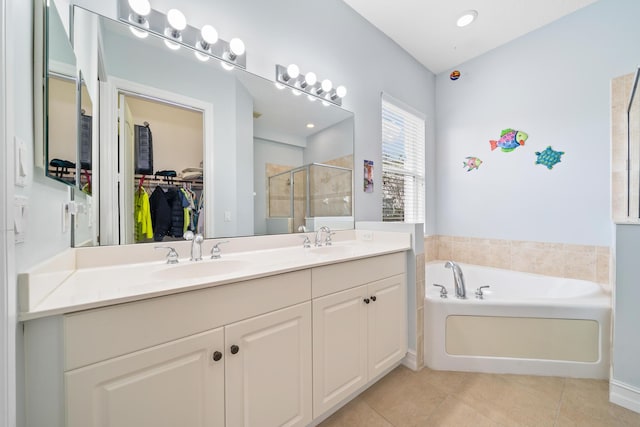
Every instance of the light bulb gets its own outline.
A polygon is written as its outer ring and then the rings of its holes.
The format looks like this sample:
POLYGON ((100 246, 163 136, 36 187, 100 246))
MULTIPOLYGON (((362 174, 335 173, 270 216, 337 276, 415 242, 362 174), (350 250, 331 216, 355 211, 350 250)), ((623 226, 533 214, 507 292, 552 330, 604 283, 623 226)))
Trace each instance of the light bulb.
POLYGON ((140 16, 146 16, 150 13, 151 9, 150 4, 148 0, 128 0, 129 6, 134 13, 140 16))
POLYGON ((241 39, 237 38, 234 38, 230 40, 229 45, 230 51, 235 55, 239 56, 244 54, 245 52, 245 47, 244 43, 241 39))
POLYGON ((172 28, 177 31, 181 31, 185 29, 187 24, 186 19, 183 13, 177 9, 170 9, 167 13, 167 21, 172 28))
POLYGON ((312 72, 308 72, 305 76, 305 81, 307 84, 312 86, 316 84, 317 82, 317 78, 316 74, 312 72))
MULTIPOLYGON (((201 36, 203 41, 209 45, 211 45, 215 44, 218 40, 218 33, 217 31, 213 26, 209 25, 204 25, 201 30, 201 36)), ((208 49, 208 47, 204 50, 208 49)))
POLYGON ((347 92, 347 90, 345 86, 344 86, 341 85, 336 88, 336 94, 339 98, 343 98, 346 96, 347 92))
POLYGON ((287 67, 286 72, 286 73, 289 78, 296 79, 299 75, 299 67, 295 64, 291 64, 287 67))
POLYGON ((332 88, 333 86, 331 81, 327 79, 326 79, 322 81, 321 86, 322 90, 325 92, 329 92, 332 88))

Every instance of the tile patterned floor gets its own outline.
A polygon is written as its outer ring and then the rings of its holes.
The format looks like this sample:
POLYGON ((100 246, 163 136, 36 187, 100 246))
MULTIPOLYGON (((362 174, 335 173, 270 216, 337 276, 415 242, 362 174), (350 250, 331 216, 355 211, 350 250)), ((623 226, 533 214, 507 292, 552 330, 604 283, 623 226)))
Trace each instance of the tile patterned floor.
POLYGON ((565 378, 435 371, 425 368, 419 372, 413 372, 404 366, 400 366, 322 423, 320 427, 403 427, 407 426, 498 427, 526 426, 555 427, 594 427, 609 426, 613 427, 640 426, 640 415, 608 402, 608 381, 565 378))

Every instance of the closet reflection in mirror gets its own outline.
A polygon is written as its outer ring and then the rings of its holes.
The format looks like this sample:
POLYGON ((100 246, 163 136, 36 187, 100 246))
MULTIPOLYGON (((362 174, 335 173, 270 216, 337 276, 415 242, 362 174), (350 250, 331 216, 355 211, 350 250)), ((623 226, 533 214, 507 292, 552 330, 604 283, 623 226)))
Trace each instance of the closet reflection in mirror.
POLYGON ((46 73, 45 86, 46 90, 45 117, 45 150, 46 172, 47 176, 70 185, 75 185, 76 181, 77 137, 77 82, 76 58, 55 6, 52 2, 46 8, 46 73))
POLYGON ((119 101, 120 111, 124 111, 125 185, 135 189, 133 206, 125 202, 127 209, 124 213, 126 218, 132 218, 134 222, 126 225, 124 243, 159 241, 182 239, 185 231, 204 232, 204 221, 201 216, 203 199, 203 112, 196 110, 120 92, 119 101))
MULTIPOLYGON (((294 96, 290 90, 278 90, 273 82, 239 69, 226 71, 214 57, 205 62, 196 59, 193 50, 183 47, 177 51, 168 49, 161 38, 150 35, 144 39, 136 38, 125 24, 99 16, 97 20, 101 39, 99 56, 103 72, 100 76, 100 111, 101 135, 99 147, 101 161, 99 206, 100 214, 100 244, 122 244, 135 242, 137 218, 135 211, 136 192, 143 190, 150 197, 159 185, 162 189, 190 187, 195 193, 195 210, 183 224, 188 223, 209 238, 297 232, 296 224, 305 225, 310 230, 325 224, 334 229, 353 228, 353 176, 353 114, 336 106, 324 106, 320 101, 310 102, 305 96, 294 96), (158 100, 184 110, 197 111, 200 115, 200 148, 190 148, 186 131, 177 131, 167 144, 167 162, 160 162, 159 129, 169 118, 151 119, 141 115, 133 120, 133 125, 143 126, 146 120, 151 131, 153 164, 144 173, 134 173, 136 147, 122 147, 124 129, 117 126, 127 122, 120 106, 122 94, 145 99, 158 100), (302 208, 273 212, 269 205, 275 200, 289 195, 269 193, 269 178, 277 174, 297 169, 312 164, 326 164, 346 169, 347 173, 337 182, 332 174, 320 173, 317 179, 310 178, 303 188, 306 194, 296 192, 294 199, 305 198, 302 208), (314 202, 323 208, 338 203, 339 209, 311 209, 314 202), (201 182, 183 175, 202 172, 201 182), (118 170, 133 171, 130 178, 118 176, 118 170), (188 153, 198 153, 200 157, 179 160, 188 153), (332 212, 319 215, 313 213, 332 212)), ((79 29, 78 20, 90 21, 95 15, 76 6, 73 25, 79 29)), ((163 240, 178 238, 177 229, 162 236, 163 240)), ((149 241, 148 234, 137 241, 149 241)))

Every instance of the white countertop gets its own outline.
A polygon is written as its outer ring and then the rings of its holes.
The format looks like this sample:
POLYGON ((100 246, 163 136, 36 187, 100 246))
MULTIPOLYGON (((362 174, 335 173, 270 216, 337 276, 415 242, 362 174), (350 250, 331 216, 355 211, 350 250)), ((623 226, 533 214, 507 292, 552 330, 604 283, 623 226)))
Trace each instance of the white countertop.
MULTIPOLYGON (((178 264, 168 265, 161 253, 154 251, 153 245, 132 245, 107 249, 112 253, 117 253, 119 248, 123 251, 134 251, 142 253, 141 259, 151 256, 143 251, 152 251, 155 261, 129 263, 92 262, 89 257, 104 255, 105 251, 94 250, 88 255, 84 249, 74 249, 21 275, 19 279, 19 320, 23 321, 48 316, 61 314, 199 289, 341 262, 407 250, 411 248, 409 233, 369 232, 357 230, 338 234, 332 246, 303 248, 299 236, 294 236, 295 246, 268 247, 263 237, 260 242, 260 250, 251 250, 251 238, 244 238, 242 245, 235 245, 243 250, 225 252, 223 245, 222 259, 210 260, 207 252, 203 252, 204 261, 194 262, 182 256, 178 264)), ((281 238, 273 241, 283 243, 281 238)), ((128 258, 136 261, 136 256, 128 258)))

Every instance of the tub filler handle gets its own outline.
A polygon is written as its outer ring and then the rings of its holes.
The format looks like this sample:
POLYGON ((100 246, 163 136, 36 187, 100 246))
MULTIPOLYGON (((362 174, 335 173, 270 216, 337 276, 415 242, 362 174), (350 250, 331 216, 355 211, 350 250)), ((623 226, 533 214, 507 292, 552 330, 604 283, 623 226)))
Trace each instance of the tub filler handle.
POLYGON ((476 290, 475 295, 477 299, 483 299, 484 295, 482 290, 491 287, 488 285, 484 285, 486 286, 481 286, 476 290))
POLYGON ((437 284, 433 284, 433 286, 442 288, 440 290, 440 297, 442 298, 446 298, 448 297, 448 293, 446 288, 442 285, 437 284))

